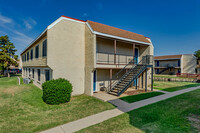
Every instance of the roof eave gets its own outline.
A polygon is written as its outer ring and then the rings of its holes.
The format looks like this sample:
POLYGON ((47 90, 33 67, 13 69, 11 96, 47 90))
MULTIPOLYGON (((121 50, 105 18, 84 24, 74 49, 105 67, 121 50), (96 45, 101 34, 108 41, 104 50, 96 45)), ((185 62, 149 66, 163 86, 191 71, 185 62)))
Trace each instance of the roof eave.
POLYGON ((47 32, 48 28, 47 28, 35 39, 22 51, 20 55, 21 55, 29 48, 42 36, 47 32))
POLYGON ((122 37, 112 35, 99 32, 95 31, 93 31, 94 34, 103 36, 117 39, 131 42, 135 43, 139 43, 148 45, 152 45, 152 43, 149 43, 135 40, 122 37))

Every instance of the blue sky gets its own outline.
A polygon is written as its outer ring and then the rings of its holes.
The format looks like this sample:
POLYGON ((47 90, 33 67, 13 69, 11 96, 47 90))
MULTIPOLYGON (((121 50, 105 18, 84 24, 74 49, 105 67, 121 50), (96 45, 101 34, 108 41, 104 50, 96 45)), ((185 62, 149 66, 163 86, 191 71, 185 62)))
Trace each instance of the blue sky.
POLYGON ((18 50, 17 54, 21 53, 30 43, 35 38, 51 23, 59 17, 63 15, 83 20, 91 20, 137 33, 144 35, 151 38, 154 45, 155 55, 176 54, 189 54, 200 48, 200 0, 122 0, 124 1, 118 0, 0 0, 0 35, 8 35, 18 50))

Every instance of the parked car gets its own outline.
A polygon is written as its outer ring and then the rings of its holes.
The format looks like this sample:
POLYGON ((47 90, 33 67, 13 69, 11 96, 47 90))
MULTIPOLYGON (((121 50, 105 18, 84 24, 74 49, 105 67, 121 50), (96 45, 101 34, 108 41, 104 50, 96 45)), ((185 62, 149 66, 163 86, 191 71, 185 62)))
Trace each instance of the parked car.
POLYGON ((22 72, 22 70, 20 69, 11 69, 10 72, 12 74, 21 74, 22 72))
POLYGON ((22 70, 20 69, 11 69, 7 70, 4 70, 4 75, 5 75, 9 72, 11 74, 21 74, 22 72, 22 70))

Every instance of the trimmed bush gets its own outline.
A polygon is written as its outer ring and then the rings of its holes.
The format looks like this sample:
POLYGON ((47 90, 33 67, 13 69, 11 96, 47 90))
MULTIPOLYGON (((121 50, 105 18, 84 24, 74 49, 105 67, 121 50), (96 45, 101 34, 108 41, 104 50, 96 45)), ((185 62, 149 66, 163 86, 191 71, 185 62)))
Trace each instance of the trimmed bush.
POLYGON ((44 102, 48 104, 52 104, 53 105, 63 103, 69 102, 71 97, 72 88, 72 84, 67 80, 60 78, 59 79, 47 81, 46 82, 42 84, 43 92, 43 97, 42 97, 44 102))

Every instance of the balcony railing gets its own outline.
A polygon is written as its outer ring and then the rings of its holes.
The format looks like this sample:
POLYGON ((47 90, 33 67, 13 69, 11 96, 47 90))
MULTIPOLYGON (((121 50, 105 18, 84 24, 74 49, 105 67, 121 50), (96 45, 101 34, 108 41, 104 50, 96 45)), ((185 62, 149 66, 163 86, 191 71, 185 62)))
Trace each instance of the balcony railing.
POLYGON ((173 67, 171 68, 176 67, 181 67, 177 64, 159 64, 159 66, 155 65, 155 67, 173 67))
MULTIPOLYGON (((128 64, 132 59, 133 61, 133 57, 134 56, 130 55, 116 54, 116 55, 112 53, 102 53, 98 52, 97 55, 97 63, 113 64, 128 64)), ((137 57, 136 60, 138 59, 137 57)))

